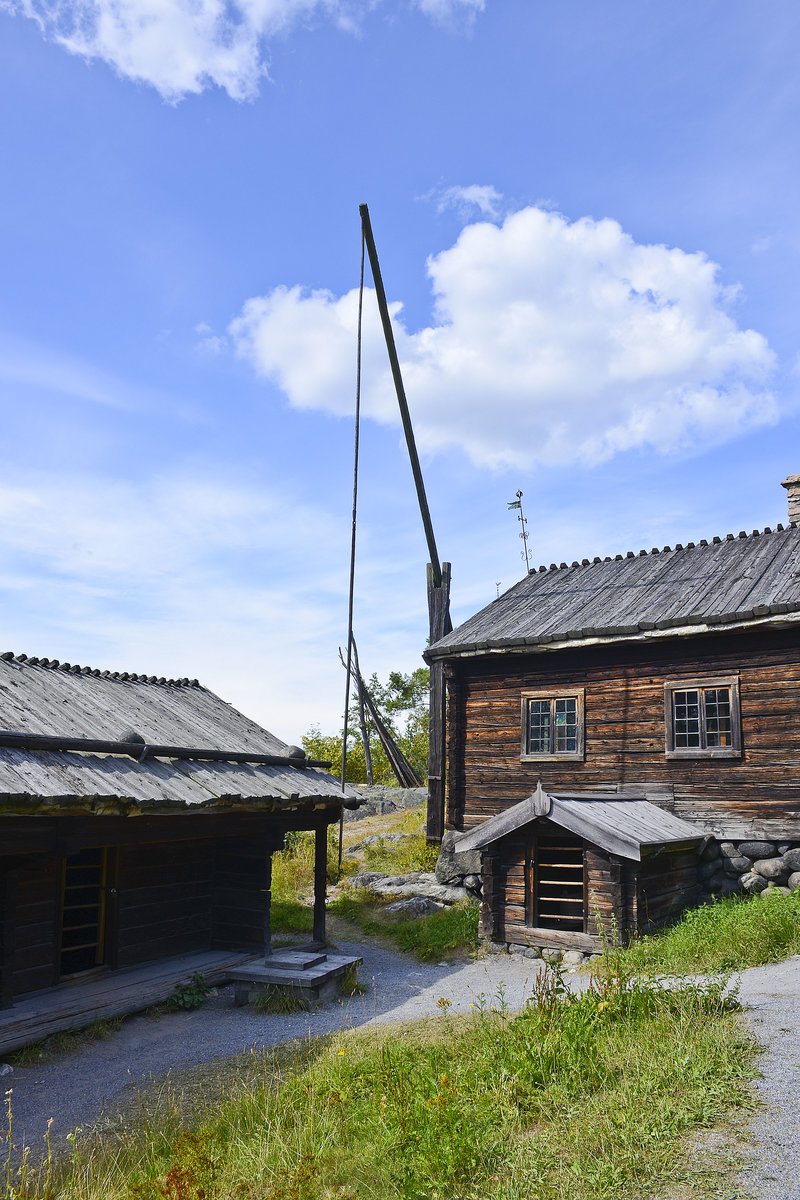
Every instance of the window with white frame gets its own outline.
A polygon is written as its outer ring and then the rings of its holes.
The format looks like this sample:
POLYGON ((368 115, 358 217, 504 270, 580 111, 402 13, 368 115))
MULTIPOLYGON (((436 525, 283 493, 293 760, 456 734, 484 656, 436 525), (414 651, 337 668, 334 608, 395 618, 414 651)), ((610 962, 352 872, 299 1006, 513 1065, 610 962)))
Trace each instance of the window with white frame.
POLYGON ((582 759, 584 750, 584 692, 580 689, 567 691, 526 691, 522 693, 522 730, 521 757, 523 761, 555 758, 577 760, 582 759))

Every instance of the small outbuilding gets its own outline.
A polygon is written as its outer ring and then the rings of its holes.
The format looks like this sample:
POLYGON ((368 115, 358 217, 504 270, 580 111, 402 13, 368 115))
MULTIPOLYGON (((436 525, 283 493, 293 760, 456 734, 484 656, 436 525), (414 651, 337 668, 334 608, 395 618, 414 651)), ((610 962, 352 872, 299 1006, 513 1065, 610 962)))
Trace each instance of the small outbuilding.
POLYGON ((319 948, 325 944, 325 890, 328 827, 360 800, 297 747, 290 747, 195 681, 104 671, 9 652, 0 656, 0 1051, 94 1019, 144 1007, 162 998, 194 971, 203 971, 210 981, 228 977, 255 957, 271 956, 270 925, 271 858, 289 831, 310 830, 316 838, 313 941, 309 964, 321 979, 319 948))
POLYGON ((547 794, 538 786, 535 793, 455 839, 456 852, 484 851, 481 914, 481 936, 513 945, 540 945, 591 952, 601 949, 603 937, 623 939, 658 928, 700 897, 697 882, 697 849, 704 836, 686 822, 642 799, 612 795, 547 794))

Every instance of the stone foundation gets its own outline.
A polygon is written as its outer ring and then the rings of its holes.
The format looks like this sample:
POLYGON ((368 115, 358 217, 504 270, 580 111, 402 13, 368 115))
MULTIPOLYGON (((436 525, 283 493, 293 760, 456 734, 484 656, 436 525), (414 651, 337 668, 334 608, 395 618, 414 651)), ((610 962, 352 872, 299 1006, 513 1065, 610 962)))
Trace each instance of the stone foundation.
POLYGON ((800 889, 800 843, 778 843, 764 839, 751 838, 743 841, 712 841, 702 850, 699 871, 700 883, 706 899, 746 892, 757 893, 773 887, 787 894, 791 891, 800 889))

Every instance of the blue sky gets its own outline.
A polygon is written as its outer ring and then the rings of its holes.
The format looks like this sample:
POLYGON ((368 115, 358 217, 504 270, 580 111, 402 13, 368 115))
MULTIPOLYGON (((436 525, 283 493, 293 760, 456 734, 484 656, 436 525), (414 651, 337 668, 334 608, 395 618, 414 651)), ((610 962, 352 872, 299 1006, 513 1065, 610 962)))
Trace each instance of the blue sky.
MULTIPOLYGON (((0 485, 0 575, 6 648, 114 669, 196 677, 292 742, 314 722, 337 728, 344 684, 335 649, 345 638, 360 201, 370 204, 442 557, 453 562, 453 617, 464 618, 522 575, 516 524, 505 503, 523 489, 535 564, 662 545, 785 521, 784 475, 800 471, 797 325, 800 247, 797 53, 800 10, 790 2, 593 0, 246 0, 0 0, 0 371, 5 453, 0 485)), ((368 294, 356 629, 365 670, 413 669, 426 639, 425 546, 373 308, 368 294)))

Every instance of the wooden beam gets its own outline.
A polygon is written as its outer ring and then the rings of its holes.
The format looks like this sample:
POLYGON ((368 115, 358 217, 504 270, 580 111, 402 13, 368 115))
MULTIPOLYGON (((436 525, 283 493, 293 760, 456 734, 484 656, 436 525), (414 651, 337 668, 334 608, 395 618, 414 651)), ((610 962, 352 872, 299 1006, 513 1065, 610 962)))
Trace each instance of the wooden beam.
MULTIPOLYGON (((427 820, 426 838, 429 844, 440 844, 444 833, 444 817, 446 786, 446 697, 443 664, 439 659, 430 665, 430 711, 427 820)), ((441 571, 441 584, 437 586, 433 564, 427 564, 427 581, 430 639, 431 644, 443 637, 450 627, 449 604, 451 573, 451 564, 445 561, 441 571)))
POLYGON ((313 941, 315 945, 324 946, 326 942, 326 897, 327 875, 327 825, 319 825, 315 832, 314 881, 313 934, 313 941))
POLYGON ((272 851, 267 856, 266 864, 265 895, 264 924, 264 955, 265 959, 269 958, 272 952, 271 935, 271 890, 272 868, 272 851))

